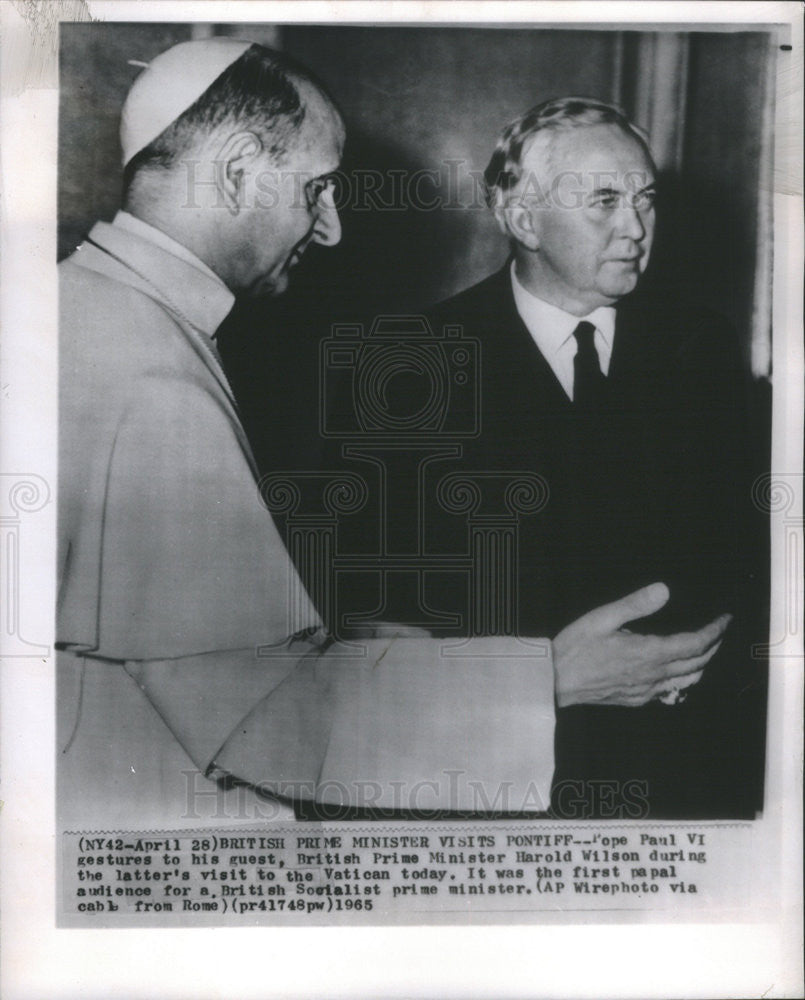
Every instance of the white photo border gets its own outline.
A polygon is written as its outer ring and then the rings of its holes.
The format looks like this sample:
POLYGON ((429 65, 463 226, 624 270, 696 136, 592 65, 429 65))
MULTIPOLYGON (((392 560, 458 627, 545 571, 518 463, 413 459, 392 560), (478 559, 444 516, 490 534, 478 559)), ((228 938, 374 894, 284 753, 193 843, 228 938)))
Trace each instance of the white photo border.
MULTIPOLYGON (((786 657, 772 663, 768 731, 779 752, 769 754, 764 820, 777 842, 767 841, 785 874, 776 904, 729 919, 612 924, 435 927, 64 930, 55 928, 54 651, 57 314, 55 310, 58 20, 469 24, 669 28, 696 25, 701 30, 746 30, 754 25, 789 25, 791 50, 778 64, 774 216, 775 220, 773 473, 795 483, 794 548, 802 566, 802 434, 803 386, 801 281, 802 271, 802 8, 796 3, 477 3, 253 2, 102 2, 21 0, 2 4, 2 147, 0 193, 3 229, 0 250, 2 347, 0 455, 3 473, 31 483, 20 555, 24 576, 19 614, 34 655, 3 658, 2 681, 2 995, 7 998, 148 997, 573 996, 797 996, 801 986, 802 855, 801 776, 802 742, 802 582, 796 576, 795 634, 787 636, 786 657)), ((772 556, 772 636, 788 633, 785 554, 777 543, 783 526, 778 518, 772 556)))

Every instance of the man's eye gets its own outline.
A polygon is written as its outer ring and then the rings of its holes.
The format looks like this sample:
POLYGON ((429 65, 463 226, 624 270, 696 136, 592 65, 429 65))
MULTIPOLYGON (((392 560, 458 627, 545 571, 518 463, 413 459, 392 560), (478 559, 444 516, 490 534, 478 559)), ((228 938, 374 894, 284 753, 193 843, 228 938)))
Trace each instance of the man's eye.
POLYGON ((608 209, 613 209, 617 207, 619 202, 619 196, 613 192, 608 192, 593 196, 591 203, 593 207, 608 209))
POLYGON ((632 199, 632 204, 636 211, 648 211, 654 207, 656 196, 656 192, 652 191, 650 192, 638 192, 632 199))

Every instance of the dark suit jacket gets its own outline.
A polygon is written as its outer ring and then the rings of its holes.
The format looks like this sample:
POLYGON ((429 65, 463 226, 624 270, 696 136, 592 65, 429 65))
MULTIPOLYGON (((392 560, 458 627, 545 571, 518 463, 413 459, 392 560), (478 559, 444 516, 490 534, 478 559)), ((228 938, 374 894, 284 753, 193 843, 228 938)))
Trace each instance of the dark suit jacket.
MULTIPOLYGON (((735 340, 721 320, 700 310, 635 294, 619 303, 605 410, 593 418, 572 405, 515 310, 508 267, 432 310, 429 319, 436 334, 446 325, 461 325, 465 337, 480 341, 480 434, 464 444, 461 467, 466 470, 535 471, 548 483, 548 504, 537 514, 521 516, 518 528, 518 628, 521 635, 553 635, 582 614, 657 579, 668 583, 672 596, 667 608, 649 621, 635 623, 634 630, 666 632, 696 628, 725 610, 736 615, 727 640, 684 706, 653 704, 644 708, 576 707, 559 712, 554 806, 559 813, 605 815, 611 807, 591 781, 615 782, 615 815, 632 816, 624 802, 645 786, 650 816, 750 816, 759 805, 762 766, 765 678, 760 664, 750 656, 749 644, 765 640, 752 582, 762 577, 754 549, 747 451, 748 395, 735 340), (585 782, 580 806, 573 782, 585 782)), ((432 502, 427 507, 426 544, 442 548, 466 544, 466 528, 432 502)), ((447 585, 428 594, 430 604, 449 602, 451 590, 447 585)))

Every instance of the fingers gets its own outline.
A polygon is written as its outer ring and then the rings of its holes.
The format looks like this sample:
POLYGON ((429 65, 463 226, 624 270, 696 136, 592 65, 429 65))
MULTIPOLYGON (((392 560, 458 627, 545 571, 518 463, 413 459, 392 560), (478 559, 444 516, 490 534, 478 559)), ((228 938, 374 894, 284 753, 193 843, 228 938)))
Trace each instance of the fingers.
POLYGON ((721 646, 721 641, 719 641, 703 654, 697 657, 676 661, 662 665, 662 680, 672 678, 680 678, 702 669, 713 657, 718 651, 721 646))
POLYGON ((724 614, 696 632, 686 633, 679 633, 659 639, 658 652, 665 663, 688 660, 701 656, 709 652, 708 659, 712 656, 715 651, 712 647, 720 641, 727 627, 732 619, 732 615, 724 614))
MULTIPOLYGON (((698 656, 665 663, 655 662, 650 672, 651 678, 634 685, 628 692, 621 691, 615 697, 605 700, 611 704, 618 704, 631 707, 639 707, 674 690, 681 691, 698 683, 703 676, 704 668, 718 651, 722 643, 721 638, 704 652, 698 656)), ((665 640, 650 635, 649 637, 634 637, 645 643, 661 643, 665 640)), ((649 647, 644 645, 643 652, 647 655, 649 647)))
POLYGON ((704 671, 700 669, 683 677, 678 677, 672 680, 667 677, 649 686, 638 691, 633 691, 620 697, 615 703, 628 707, 640 707, 669 694, 673 691, 682 691, 695 685, 702 679, 704 671))
POLYGON ((687 689, 698 683, 705 671, 701 670, 685 677, 663 682, 655 687, 653 700, 657 700, 666 706, 676 706, 685 701, 688 693, 687 689))
POLYGON ((594 631, 605 633, 619 629, 625 623, 649 616, 662 608, 667 602, 670 596, 667 586, 663 583, 658 582, 636 591, 612 603, 595 609, 581 619, 594 631))
POLYGON ((665 679, 652 686, 649 701, 673 690, 682 691, 687 689, 698 683, 702 678, 704 674, 704 670, 700 669, 685 676, 678 676, 675 680, 665 679))

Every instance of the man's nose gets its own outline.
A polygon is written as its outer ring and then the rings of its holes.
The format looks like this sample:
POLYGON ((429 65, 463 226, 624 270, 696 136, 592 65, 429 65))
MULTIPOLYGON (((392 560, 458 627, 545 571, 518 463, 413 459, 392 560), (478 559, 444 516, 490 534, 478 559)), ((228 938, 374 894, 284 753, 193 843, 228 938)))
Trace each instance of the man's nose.
POLYGON ((317 215, 313 231, 313 241, 325 246, 334 246, 341 240, 341 225, 333 191, 327 188, 319 197, 317 208, 317 215))
POLYGON ((646 229, 641 214, 635 207, 630 205, 624 201, 619 211, 618 226, 619 235, 629 238, 637 242, 643 239, 646 233, 646 229))

